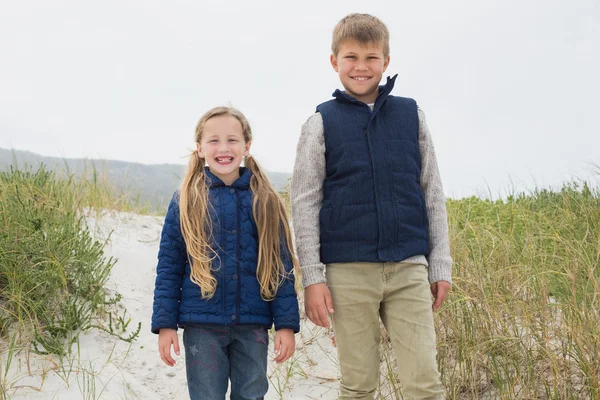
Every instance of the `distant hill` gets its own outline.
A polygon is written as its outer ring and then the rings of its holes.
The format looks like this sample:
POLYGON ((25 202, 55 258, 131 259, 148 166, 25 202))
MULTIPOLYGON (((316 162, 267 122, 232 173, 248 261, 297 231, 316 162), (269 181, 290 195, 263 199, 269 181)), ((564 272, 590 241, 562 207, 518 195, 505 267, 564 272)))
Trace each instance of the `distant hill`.
MULTIPOLYGON (((66 159, 54 157, 48 157, 27 151, 0 149, 0 170, 8 170, 11 165, 19 168, 32 167, 36 169, 42 162, 49 169, 61 174, 73 174, 77 177, 85 176, 92 177, 95 169, 101 176, 106 176, 111 184, 118 189, 124 190, 134 197, 139 196, 140 202, 150 204, 154 210, 165 210, 174 191, 178 188, 187 168, 184 164, 146 164, 100 159, 66 159)), ((277 172, 267 172, 270 180, 278 191, 285 189, 292 174, 277 172)))

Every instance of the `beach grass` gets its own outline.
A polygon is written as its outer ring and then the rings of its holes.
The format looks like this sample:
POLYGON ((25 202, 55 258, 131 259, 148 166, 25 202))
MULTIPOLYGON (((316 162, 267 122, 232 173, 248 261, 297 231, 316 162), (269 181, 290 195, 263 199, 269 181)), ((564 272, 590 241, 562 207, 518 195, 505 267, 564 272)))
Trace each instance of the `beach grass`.
POLYGON ((59 179, 42 165, 36 169, 19 170, 14 168, 0 172, 0 353, 1 357, 0 374, 3 396, 18 379, 8 375, 15 354, 34 352, 39 355, 55 355, 59 360, 69 356, 81 333, 94 329, 101 329, 127 341, 135 340, 141 326, 125 335, 121 325, 129 322, 123 311, 118 315, 113 315, 114 305, 121 299, 119 294, 110 296, 104 288, 116 260, 104 257, 103 248, 106 243, 95 240, 86 223, 86 216, 91 213, 122 208, 123 202, 98 174, 94 174, 91 180, 70 177, 59 179))
POLYGON ((541 189, 509 196, 504 200, 483 200, 475 197, 448 201, 448 208, 455 280, 453 290, 445 306, 437 315, 439 359, 448 398, 549 399, 597 399, 600 395, 600 196, 598 190, 580 182, 569 182, 557 191, 541 189))
MULTIPOLYGON (((447 399, 600 399, 600 194, 597 188, 584 182, 567 182, 558 190, 537 189, 493 200, 476 197, 447 200, 454 284, 445 304, 435 315, 438 338, 438 359, 447 399)), ((125 340, 133 341, 139 332, 124 310, 114 311, 119 294, 109 294, 104 287, 116 260, 103 256, 104 243, 95 240, 86 221, 87 216, 97 219, 113 210, 147 212, 142 206, 127 201, 96 171, 81 179, 56 175, 43 168, 0 172, 0 380, 2 397, 19 384, 20 376, 8 373, 16 355, 29 352, 55 355, 54 360, 64 360, 64 365, 53 367, 71 381, 71 365, 78 362, 73 351, 81 333, 91 329, 101 329, 125 340)), ((322 352, 336 369, 335 355, 322 346, 330 342, 326 330, 307 325, 298 337, 298 352, 289 362, 270 373, 271 386, 282 399, 293 384, 316 376, 311 370, 322 352)), ((382 330, 381 377, 377 393, 380 399, 402 399, 402 385, 395 373, 396 360, 386 334, 382 330)), ((96 398, 104 390, 91 379, 91 374, 76 378, 86 398, 96 398)), ((333 373, 317 377, 324 384, 334 385, 339 376, 333 373)), ((99 366, 78 367, 96 373, 99 366)), ((289 207, 289 196, 283 195, 289 207)))
MULTIPOLYGON (((600 399, 600 192, 586 182, 566 182, 560 190, 537 189, 494 200, 473 197, 447 201, 453 268, 453 287, 444 305, 435 315, 438 344, 438 360, 447 399, 600 399)), ((380 381, 376 397, 383 399, 402 399, 401 384, 395 372, 396 360, 386 333, 382 328, 380 381)))

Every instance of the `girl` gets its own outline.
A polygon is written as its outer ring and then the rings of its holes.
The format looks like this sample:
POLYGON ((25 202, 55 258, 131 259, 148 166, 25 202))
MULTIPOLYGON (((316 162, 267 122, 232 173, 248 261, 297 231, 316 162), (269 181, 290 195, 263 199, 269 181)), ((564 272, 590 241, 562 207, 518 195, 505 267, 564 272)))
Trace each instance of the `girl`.
POLYGON ((191 399, 224 399, 231 379, 231 399, 262 399, 268 390, 267 367, 268 329, 275 324, 275 361, 280 364, 291 357, 295 350, 295 335, 299 330, 299 314, 292 269, 298 265, 293 252, 289 225, 283 203, 259 166, 249 154, 252 136, 248 121, 240 111, 227 107, 217 107, 203 115, 196 127, 196 151, 191 155, 188 171, 180 191, 176 192, 169 206, 162 232, 158 261, 151 331, 159 334, 159 352, 162 360, 171 367, 176 363, 171 355, 171 346, 179 356, 177 328, 182 326, 189 395, 191 399), (239 167, 244 159, 246 167, 239 167))

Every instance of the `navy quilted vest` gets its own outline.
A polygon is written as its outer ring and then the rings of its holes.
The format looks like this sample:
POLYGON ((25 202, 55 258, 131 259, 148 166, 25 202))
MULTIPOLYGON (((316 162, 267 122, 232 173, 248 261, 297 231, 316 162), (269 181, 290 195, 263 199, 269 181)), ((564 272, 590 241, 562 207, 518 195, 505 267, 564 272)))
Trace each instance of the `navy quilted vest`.
POLYGON ((323 204, 320 212, 321 258, 323 263, 346 262, 371 262, 400 261, 415 255, 428 255, 428 223, 424 198, 420 185, 421 161, 418 141, 419 123, 416 102, 412 99, 389 95, 394 85, 395 77, 381 87, 372 111, 367 105, 339 90, 332 93, 335 98, 316 107, 323 117, 326 152, 326 177, 323 184, 323 204))

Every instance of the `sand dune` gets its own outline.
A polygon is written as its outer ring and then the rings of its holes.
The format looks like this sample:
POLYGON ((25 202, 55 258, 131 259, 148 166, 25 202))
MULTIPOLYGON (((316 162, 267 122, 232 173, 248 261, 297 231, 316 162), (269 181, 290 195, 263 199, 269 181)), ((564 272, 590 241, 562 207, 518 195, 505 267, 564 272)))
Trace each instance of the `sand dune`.
MULTIPOLYGON (((75 347, 72 355, 63 360, 61 368, 57 357, 19 354, 11 364, 6 380, 12 388, 8 393, 12 399, 60 399, 64 400, 87 399, 187 399, 187 393, 183 349, 175 367, 168 367, 161 361, 157 351, 157 336, 150 333, 150 326, 156 262, 162 218, 123 213, 112 213, 102 216, 96 225, 94 218, 89 218, 90 226, 99 240, 110 238, 105 248, 106 255, 118 259, 112 271, 108 286, 112 294, 119 292, 122 296, 120 314, 126 310, 131 319, 127 334, 136 328, 139 321, 142 325, 142 330, 137 340, 130 344, 102 331, 94 330, 81 337, 79 348, 75 347)), ((297 351, 293 358, 283 365, 277 365, 270 360, 269 366, 270 387, 266 399, 336 399, 339 374, 335 350, 326 331, 313 325, 302 314, 301 331, 296 337, 297 351)), ((271 343, 270 359, 274 356, 271 343)))

